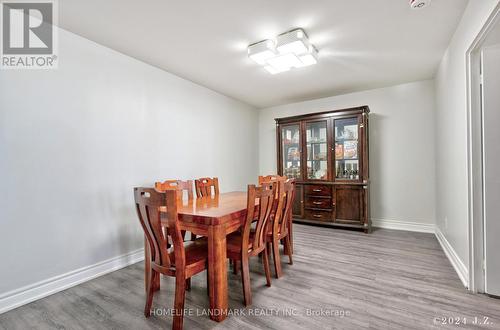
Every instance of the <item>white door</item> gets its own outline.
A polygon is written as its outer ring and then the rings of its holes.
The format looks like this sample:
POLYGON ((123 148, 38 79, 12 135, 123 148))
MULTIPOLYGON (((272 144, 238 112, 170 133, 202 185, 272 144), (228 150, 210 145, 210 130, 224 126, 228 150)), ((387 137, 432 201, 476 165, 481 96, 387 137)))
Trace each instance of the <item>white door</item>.
POLYGON ((485 240, 484 244, 485 264, 485 292, 492 295, 500 296, 500 45, 483 48, 482 55, 483 91, 483 141, 484 187, 484 226, 485 240))

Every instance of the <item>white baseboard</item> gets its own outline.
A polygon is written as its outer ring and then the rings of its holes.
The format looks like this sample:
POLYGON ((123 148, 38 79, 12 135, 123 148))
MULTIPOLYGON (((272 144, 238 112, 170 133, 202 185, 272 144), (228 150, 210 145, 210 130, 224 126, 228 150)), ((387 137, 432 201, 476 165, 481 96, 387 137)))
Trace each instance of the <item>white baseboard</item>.
POLYGON ((436 231, 435 233, 436 237, 449 260, 453 267, 457 273, 464 286, 467 288, 469 287, 468 278, 469 278, 468 274, 468 270, 467 268, 451 245, 438 227, 436 227, 436 231))
POLYGON ((380 219, 372 219, 372 226, 375 227, 388 229, 399 230, 419 232, 430 233, 435 233, 435 225, 431 224, 412 222, 394 220, 380 219))
POLYGON ((129 253, 119 256, 88 266, 30 285, 5 293, 0 295, 0 314, 42 298, 64 290, 90 280, 141 261, 144 259, 144 249, 139 249, 129 253))

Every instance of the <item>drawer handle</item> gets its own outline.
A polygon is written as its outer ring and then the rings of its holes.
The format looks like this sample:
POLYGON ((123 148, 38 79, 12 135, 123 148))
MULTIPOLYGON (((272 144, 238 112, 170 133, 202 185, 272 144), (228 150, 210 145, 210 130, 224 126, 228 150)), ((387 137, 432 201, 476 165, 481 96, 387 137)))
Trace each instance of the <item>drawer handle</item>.
POLYGON ((314 214, 313 217, 316 218, 322 218, 322 215, 316 214, 314 214))
POLYGON ((320 192, 323 190, 319 189, 313 189, 313 192, 320 192))
POLYGON ((323 203, 321 202, 314 201, 313 204, 316 205, 320 205, 323 203))

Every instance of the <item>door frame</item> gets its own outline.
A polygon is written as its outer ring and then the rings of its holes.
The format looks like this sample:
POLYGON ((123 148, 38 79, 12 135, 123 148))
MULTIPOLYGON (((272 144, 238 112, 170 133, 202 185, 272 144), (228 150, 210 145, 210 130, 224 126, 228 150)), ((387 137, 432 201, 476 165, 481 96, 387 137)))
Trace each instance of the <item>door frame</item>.
POLYGON ((467 95, 467 160, 468 182, 468 230, 469 256, 468 281, 469 285, 468 289, 473 292, 484 292, 485 283, 484 264, 484 234, 483 230, 484 226, 484 207, 483 194, 484 190, 483 181, 483 154, 482 105, 480 83, 481 85, 481 51, 486 40, 489 34, 500 20, 500 3, 497 5, 466 53, 467 95))

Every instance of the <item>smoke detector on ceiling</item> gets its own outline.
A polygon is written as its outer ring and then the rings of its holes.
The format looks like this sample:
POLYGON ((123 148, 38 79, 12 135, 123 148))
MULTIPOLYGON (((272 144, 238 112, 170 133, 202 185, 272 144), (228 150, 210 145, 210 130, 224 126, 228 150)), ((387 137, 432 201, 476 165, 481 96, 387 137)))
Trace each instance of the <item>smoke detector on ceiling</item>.
POLYGON ((429 6, 431 2, 431 0, 410 0, 409 3, 412 9, 419 9, 429 6))

